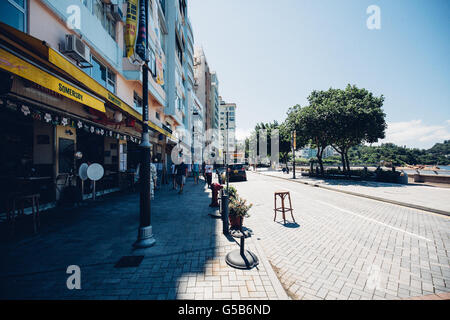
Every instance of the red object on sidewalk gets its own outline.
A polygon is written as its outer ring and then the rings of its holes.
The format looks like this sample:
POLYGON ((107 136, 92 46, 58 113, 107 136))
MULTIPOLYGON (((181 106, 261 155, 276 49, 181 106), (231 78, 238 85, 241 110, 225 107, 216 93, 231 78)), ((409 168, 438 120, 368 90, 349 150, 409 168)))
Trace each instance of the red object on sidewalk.
POLYGON ((219 207, 218 200, 218 194, 221 189, 223 189, 223 186, 217 183, 213 183, 212 185, 211 183, 212 193, 212 200, 210 206, 211 207, 219 207))

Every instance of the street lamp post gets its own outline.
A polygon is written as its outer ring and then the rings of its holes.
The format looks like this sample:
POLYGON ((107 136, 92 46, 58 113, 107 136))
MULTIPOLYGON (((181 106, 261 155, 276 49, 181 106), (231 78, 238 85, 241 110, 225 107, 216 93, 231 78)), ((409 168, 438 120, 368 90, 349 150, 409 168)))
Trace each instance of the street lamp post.
POLYGON ((151 201, 150 178, 151 145, 149 140, 148 111, 148 74, 149 70, 148 65, 148 26, 147 22, 148 10, 148 0, 140 0, 141 22, 143 22, 145 27, 145 42, 143 58, 145 62, 142 66, 143 80, 143 101, 142 124, 142 141, 140 145, 142 151, 140 180, 140 223, 137 241, 133 244, 137 248, 145 248, 153 246, 156 242, 153 236, 151 222, 151 201))
POLYGON ((227 106, 226 119, 226 176, 227 182, 226 180, 227 190, 228 193, 229 181, 229 175, 228 160, 228 156, 229 148, 228 150, 229 138, 229 113, 228 108, 227 106))
POLYGON ((292 144, 293 161, 293 179, 296 179, 295 162, 295 157, 296 141, 296 131, 293 131, 292 138, 293 143, 292 144))

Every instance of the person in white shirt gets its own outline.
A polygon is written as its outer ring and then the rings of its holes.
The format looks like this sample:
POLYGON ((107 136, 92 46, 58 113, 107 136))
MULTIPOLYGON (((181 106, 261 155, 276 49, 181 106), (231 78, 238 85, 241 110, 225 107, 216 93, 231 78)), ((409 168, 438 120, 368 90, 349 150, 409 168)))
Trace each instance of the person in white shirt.
POLYGON ((205 167, 206 176, 207 180, 208 187, 211 188, 212 178, 213 169, 213 165, 207 164, 205 167))

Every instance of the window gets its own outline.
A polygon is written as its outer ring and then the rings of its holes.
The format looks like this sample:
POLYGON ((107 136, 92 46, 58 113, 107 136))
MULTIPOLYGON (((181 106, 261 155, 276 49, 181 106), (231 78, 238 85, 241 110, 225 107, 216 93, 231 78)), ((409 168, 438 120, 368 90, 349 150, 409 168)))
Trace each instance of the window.
POLYGON ((92 12, 95 17, 100 21, 103 27, 110 35, 115 41, 116 39, 116 22, 107 15, 107 5, 100 0, 93 0, 92 12))
POLYGON ((119 171, 124 172, 127 170, 127 145, 125 144, 119 144, 119 171))
POLYGON ((25 0, 2 0, 0 3, 0 21, 1 21, 23 32, 26 32, 26 4, 25 0))
POLYGON ((106 67, 101 64, 97 59, 92 56, 92 66, 93 64, 92 71, 92 77, 98 82, 104 86, 106 86, 106 76, 107 70, 106 72, 106 67))
POLYGON ((134 109, 140 112, 142 112, 142 108, 143 104, 142 98, 135 92, 134 93, 134 109))
POLYGON ((93 56, 92 55, 91 63, 93 67, 91 69, 91 75, 94 79, 105 87, 110 91, 114 93, 116 93, 116 74, 111 70, 106 67, 101 63, 93 56))
POLYGON ((116 92, 116 75, 112 72, 109 69, 107 72, 107 86, 106 86, 108 90, 114 93, 116 92))
POLYGON ((160 113, 159 112, 155 112, 155 115, 158 120, 160 120, 160 113))
POLYGON ((153 49, 149 48, 149 68, 151 73, 153 77, 156 77, 156 60, 155 53, 153 49))

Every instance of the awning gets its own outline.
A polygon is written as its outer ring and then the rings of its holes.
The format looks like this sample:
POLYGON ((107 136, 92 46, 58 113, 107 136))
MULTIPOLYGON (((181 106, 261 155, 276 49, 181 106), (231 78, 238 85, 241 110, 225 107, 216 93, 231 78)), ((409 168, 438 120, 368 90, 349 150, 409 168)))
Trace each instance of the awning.
POLYGON ((50 90, 60 94, 70 99, 85 105, 102 112, 106 112, 104 104, 104 101, 98 99, 92 95, 76 86, 55 76, 31 63, 26 61, 7 51, 0 48, 0 68, 37 84, 50 90))
MULTIPOLYGON (((142 122, 142 115, 114 94, 108 90, 72 63, 65 57, 55 50, 51 48, 43 41, 18 30, 6 24, 0 22, 0 39, 7 42, 9 46, 15 47, 19 48, 19 52, 26 51, 27 55, 31 56, 49 67, 55 67, 58 72, 67 76, 80 84, 85 89, 84 93, 91 92, 90 97, 94 95, 98 96, 108 102, 142 122)), ((155 124, 149 120, 149 126, 165 135, 174 138, 170 133, 155 124)), ((69 92, 70 98, 73 98, 72 94, 76 95, 76 91, 72 88, 66 85, 63 90, 69 92)), ((96 109, 104 112, 104 105, 102 109, 96 109)), ((47 86, 39 84, 47 88, 47 86)), ((55 91, 57 92, 63 94, 59 91, 55 91)), ((70 82, 66 81, 67 84, 70 82)))
POLYGON ((120 108, 120 109, 136 118, 136 119, 141 120, 142 117, 140 113, 135 110, 131 107, 92 78, 69 61, 62 55, 53 49, 48 47, 48 61, 62 70, 70 74, 90 89, 102 97, 107 101, 120 108))

